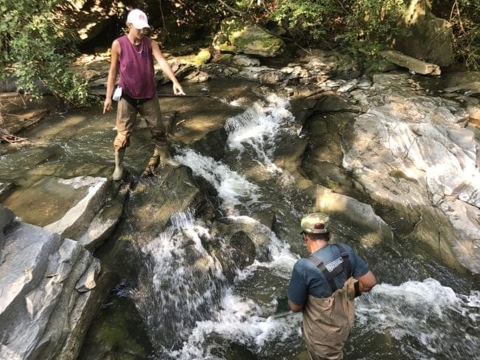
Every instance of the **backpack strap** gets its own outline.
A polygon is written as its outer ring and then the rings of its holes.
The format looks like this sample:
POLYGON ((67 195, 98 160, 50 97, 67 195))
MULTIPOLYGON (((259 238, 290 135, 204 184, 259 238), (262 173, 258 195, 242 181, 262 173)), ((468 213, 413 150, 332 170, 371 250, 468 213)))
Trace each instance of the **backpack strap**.
POLYGON ((336 285, 334 281, 334 277, 326 268, 324 263, 317 257, 312 254, 307 257, 308 261, 309 260, 321 271, 328 282, 332 291, 332 293, 337 289, 336 285))
POLYGON ((333 244, 340 249, 340 253, 345 265, 345 271, 347 275, 347 279, 353 276, 353 273, 351 263, 347 252, 342 246, 338 244, 333 244))
POLYGON ((330 273, 326 268, 325 264, 317 257, 312 254, 307 257, 308 261, 309 260, 321 271, 328 282, 332 291, 332 293, 338 289, 334 281, 335 277, 344 271, 349 279, 352 275, 352 269, 348 254, 342 246, 338 244, 332 244, 339 248, 341 256, 343 260, 343 263, 336 266, 330 273))

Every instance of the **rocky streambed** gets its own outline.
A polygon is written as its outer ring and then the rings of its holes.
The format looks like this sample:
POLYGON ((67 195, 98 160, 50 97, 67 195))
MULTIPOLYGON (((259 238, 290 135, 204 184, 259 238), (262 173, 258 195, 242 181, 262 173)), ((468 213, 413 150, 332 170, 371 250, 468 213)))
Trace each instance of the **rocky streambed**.
MULTIPOLYGON (((53 113, 20 133, 29 142, 2 146, 0 154, 1 248, 0 287, 2 294, 0 308, 1 358, 17 359, 93 357, 81 346, 94 318, 121 278, 140 279, 151 274, 139 265, 141 251, 172 225, 177 215, 188 212, 225 243, 221 248, 205 237, 200 240, 206 253, 199 253, 194 240, 183 244, 194 276, 220 266, 228 284, 235 282, 237 272, 271 256, 269 229, 296 254, 303 254, 302 245, 290 236, 297 230, 300 214, 316 209, 329 213, 338 232, 352 242, 369 261, 380 278, 399 285, 405 277, 388 269, 387 260, 375 259, 375 247, 386 247, 396 256, 421 263, 426 274, 433 259, 462 277, 448 284, 464 291, 477 290, 480 270, 480 211, 479 132, 480 110, 475 73, 448 75, 432 78, 414 75, 403 69, 365 75, 350 67, 340 68, 336 55, 319 51, 304 55, 284 66, 269 67, 248 56, 234 56, 226 61, 192 67, 175 58, 171 61, 189 97, 172 97, 168 85, 159 88, 164 119, 168 123, 177 158, 184 166, 177 169, 163 167, 156 178, 139 177, 152 150, 147 129, 141 124, 126 155, 127 176, 120 182, 111 182, 114 114, 101 115, 100 106, 63 114, 53 113), (280 124, 281 138, 265 153, 269 163, 280 175, 267 178, 258 171, 259 162, 226 151, 231 141, 230 134, 240 125, 232 120, 241 114, 243 118, 272 117, 280 124), (263 206, 255 206, 244 183, 243 201, 227 206, 216 179, 196 169, 200 161, 212 162, 217 167, 240 165, 240 175, 270 194, 263 206), (232 216, 249 216, 257 221, 232 221, 232 216), (282 206, 293 197, 288 214, 282 206), (219 264, 208 263, 213 256, 219 264)), ((102 62, 84 65, 92 74, 92 88, 101 93, 108 65, 102 62)), ((160 347, 168 345, 171 335, 162 335, 162 318, 143 318, 160 343, 160 347)), ((198 308, 201 317, 181 318, 176 322, 193 323, 209 314, 198 308)), ((113 348, 98 346, 96 358, 105 358, 113 348)), ((255 131, 267 142, 270 131, 258 125, 255 131)), ((217 283, 210 289, 213 296, 222 287, 217 283)), ((281 287, 273 295, 283 297, 281 287)), ((173 327, 182 341, 181 329, 173 327)), ((138 287, 146 284, 138 279, 138 287)))

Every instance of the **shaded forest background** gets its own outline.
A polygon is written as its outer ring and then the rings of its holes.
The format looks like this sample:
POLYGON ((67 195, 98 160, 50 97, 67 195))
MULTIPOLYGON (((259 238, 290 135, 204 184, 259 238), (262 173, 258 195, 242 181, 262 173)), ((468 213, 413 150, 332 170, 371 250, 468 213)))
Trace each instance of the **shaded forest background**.
POLYGON ((0 46, 1 50, 0 67, 0 82, 14 79, 21 91, 40 97, 39 85, 46 87, 56 96, 72 107, 84 106, 90 102, 86 81, 69 70, 69 66, 80 53, 96 47, 107 50, 113 40, 123 32, 126 15, 131 8, 141 8, 148 13, 152 30, 150 35, 158 40, 164 48, 180 50, 185 43, 189 52, 208 47, 222 20, 232 16, 242 17, 247 21, 261 25, 293 47, 306 49, 315 48, 329 49, 348 54, 360 64, 374 64, 380 51, 391 48, 396 35, 409 32, 409 26, 415 21, 411 19, 412 8, 417 8, 433 16, 448 20, 453 31, 452 42, 455 62, 464 66, 468 70, 480 70, 480 2, 476 0, 269 0, 147 0, 135 1, 71 0, 67 1, 55 0, 0 0, 0 46), (95 21, 86 24, 78 20, 82 15, 102 21, 108 18, 106 24, 96 36, 82 39, 81 33, 96 25, 95 21))

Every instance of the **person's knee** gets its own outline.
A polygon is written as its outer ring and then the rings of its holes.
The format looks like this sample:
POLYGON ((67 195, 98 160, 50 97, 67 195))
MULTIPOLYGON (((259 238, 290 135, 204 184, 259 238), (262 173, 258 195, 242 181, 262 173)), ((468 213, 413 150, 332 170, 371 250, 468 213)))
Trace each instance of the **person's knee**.
POLYGON ((129 136, 126 136, 122 134, 117 134, 117 135, 114 141, 114 147, 117 152, 120 149, 128 147, 130 145, 129 136))

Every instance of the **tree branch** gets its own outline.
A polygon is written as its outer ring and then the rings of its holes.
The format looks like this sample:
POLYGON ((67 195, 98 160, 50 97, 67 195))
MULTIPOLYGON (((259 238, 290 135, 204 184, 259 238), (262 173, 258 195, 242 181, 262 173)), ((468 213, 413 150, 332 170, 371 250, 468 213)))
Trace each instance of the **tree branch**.
POLYGON ((245 12, 240 11, 231 7, 223 1, 222 0, 218 0, 218 2, 222 5, 230 12, 234 14, 241 15, 245 15, 245 12))

